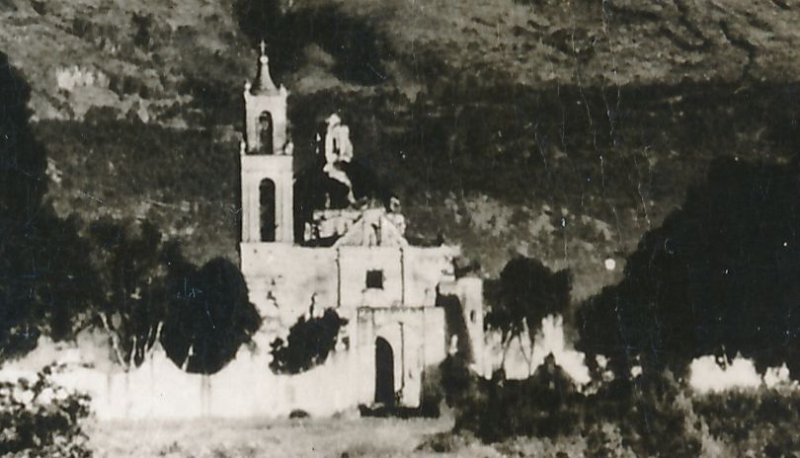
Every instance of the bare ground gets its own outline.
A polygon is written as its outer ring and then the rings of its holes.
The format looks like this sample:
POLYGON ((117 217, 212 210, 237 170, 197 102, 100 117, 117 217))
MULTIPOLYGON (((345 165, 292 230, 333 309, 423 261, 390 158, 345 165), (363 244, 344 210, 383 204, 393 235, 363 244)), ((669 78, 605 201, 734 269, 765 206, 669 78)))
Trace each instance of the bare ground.
POLYGON ((433 419, 359 418, 353 419, 255 420, 231 420, 215 419, 180 421, 96 421, 88 425, 86 429, 96 456, 101 457, 345 457, 440 456, 498 456, 497 450, 476 443, 464 444, 457 450, 442 454, 415 450, 429 435, 452 429, 452 418, 433 419))

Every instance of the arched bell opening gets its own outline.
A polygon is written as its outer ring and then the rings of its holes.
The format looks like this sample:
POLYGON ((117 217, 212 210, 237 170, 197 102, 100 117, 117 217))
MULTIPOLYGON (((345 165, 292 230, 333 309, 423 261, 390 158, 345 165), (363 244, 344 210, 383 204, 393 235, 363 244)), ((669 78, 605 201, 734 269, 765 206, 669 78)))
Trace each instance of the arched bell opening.
POLYGON ((260 113, 257 125, 259 140, 260 152, 264 154, 273 154, 274 150, 274 144, 273 140, 274 130, 274 125, 272 116, 270 112, 265 111, 260 113))
POLYGON ((275 183, 269 179, 265 179, 260 182, 259 189, 260 219, 260 237, 262 242, 274 242, 276 238, 276 190, 275 183))

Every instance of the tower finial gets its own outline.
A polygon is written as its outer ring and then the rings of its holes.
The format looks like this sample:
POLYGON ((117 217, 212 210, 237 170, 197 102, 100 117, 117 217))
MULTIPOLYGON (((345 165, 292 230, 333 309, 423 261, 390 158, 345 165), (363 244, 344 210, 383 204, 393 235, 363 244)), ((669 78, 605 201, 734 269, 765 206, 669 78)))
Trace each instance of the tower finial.
POLYGON ((259 46, 260 50, 259 62, 256 79, 255 83, 252 88, 252 93, 256 94, 261 93, 272 93, 277 92, 277 88, 271 78, 268 65, 269 60, 266 54, 266 45, 264 40, 262 39, 259 46))

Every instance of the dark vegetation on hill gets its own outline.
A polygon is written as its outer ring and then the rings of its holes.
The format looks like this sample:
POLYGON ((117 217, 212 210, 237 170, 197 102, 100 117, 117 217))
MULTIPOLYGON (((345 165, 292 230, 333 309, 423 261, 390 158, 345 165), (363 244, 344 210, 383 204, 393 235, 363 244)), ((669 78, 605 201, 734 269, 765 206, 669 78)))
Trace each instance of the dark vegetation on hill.
POLYGON ((74 216, 59 218, 49 201, 43 199, 47 189, 47 150, 34 137, 29 126, 29 113, 26 106, 29 90, 27 84, 7 61, 5 55, 0 55, 0 103, 4 108, 0 122, 0 230, 0 360, 17 357, 34 348, 40 335, 47 335, 56 340, 74 339, 79 332, 88 329, 103 329, 109 340, 113 359, 124 368, 142 364, 146 352, 160 339, 170 357, 179 365, 185 364, 190 372, 214 373, 232 359, 238 349, 261 324, 249 299, 242 275, 230 261, 220 258, 210 261, 199 269, 183 259, 176 242, 163 242, 160 230, 145 220, 115 220, 108 218, 86 221, 74 216))
POLYGON ((9 65, 5 54, 0 53, 0 103, 3 107, 0 117, 0 280, 0 347, 4 359, 27 351, 34 347, 39 334, 43 331, 59 339, 70 335, 74 310, 83 306, 82 299, 86 292, 84 273, 88 263, 84 255, 84 243, 79 239, 75 220, 60 220, 48 206, 41 203, 47 188, 44 172, 46 166, 45 149, 35 139, 28 125, 28 106, 29 88, 16 70, 9 65))
POLYGON ((496 284, 490 281, 487 293, 491 307, 485 323, 509 336, 545 313, 566 313, 579 335, 577 348, 586 354, 593 381, 581 391, 550 355, 530 379, 508 381, 501 369, 488 381, 474 376, 458 358, 450 357, 441 367, 446 401, 457 410, 456 432, 466 430, 491 443, 519 436, 558 438, 581 437, 593 453, 627 450, 635 456, 720 456, 732 453, 783 457, 800 446, 792 432, 798 418, 792 411, 797 395, 794 387, 704 395, 692 393, 687 384, 689 363, 698 356, 713 354, 729 360, 738 355, 753 359, 759 371, 786 363, 793 378, 797 379, 800 323, 796 322, 800 260, 797 237, 800 170, 796 160, 781 165, 724 158, 713 161, 706 182, 691 187, 681 208, 667 216, 662 226, 647 232, 626 264, 624 279, 581 304, 573 316, 563 304, 570 283, 558 279, 567 273, 552 273, 533 260, 521 258, 509 262, 496 284), (607 356, 608 366, 599 367, 596 355, 607 356), (527 298, 520 305, 517 294, 527 298))
POLYGON ((702 178, 710 160, 720 154, 780 159, 794 155, 797 101, 798 8, 792 3, 732 1, 724 12, 712 3, 675 1, 656 4, 618 0, 606 2, 517 1, 413 2, 236 0, 231 2, 188 2, 178 9, 137 0, 112 8, 88 3, 36 7, 17 0, 8 2, 1 13, 8 26, 0 41, 32 83, 36 118, 55 120, 34 126, 57 170, 73 181, 49 190, 61 215, 76 211, 90 220, 103 213, 116 218, 147 211, 165 235, 185 241, 187 256, 199 264, 220 255, 235 260, 236 136, 241 117, 240 83, 254 72, 253 44, 265 38, 276 77, 293 92, 291 115, 299 161, 313 152, 316 123, 332 111, 341 109, 352 129, 358 160, 372 169, 401 196, 414 239, 429 240, 444 235, 447 241, 459 243, 494 276, 510 257, 519 253, 538 258, 554 269, 570 267, 574 274, 574 297, 581 300, 621 277, 601 266, 606 257, 621 259, 634 248, 640 236, 682 202, 686 187, 702 178), (109 76, 108 88, 59 89, 54 71, 74 65, 109 76), (101 126, 59 125, 65 119, 84 120, 87 106, 107 107, 101 126), (108 173, 98 162, 83 169, 74 162, 84 148, 108 160, 121 174, 108 173), (82 191, 113 176, 102 203, 81 196, 82 191), (93 129, 118 133, 119 141, 95 135, 93 129), (157 183, 138 171, 160 171, 157 183), (187 181, 215 185, 196 190, 187 181), (146 148, 127 138, 142 138, 146 148))
MULTIPOLYGON (((106 215, 119 222, 132 217, 150 221, 168 240, 180 242, 190 262, 201 264, 222 255, 234 262, 238 226, 236 154, 241 107, 241 79, 254 71, 252 45, 265 38, 276 76, 292 90, 290 113, 299 171, 314 163, 315 134, 322 117, 339 110, 353 133, 357 162, 400 196, 409 220, 409 239, 460 242, 490 277, 497 275, 508 260, 520 254, 542 260, 548 268, 572 270, 572 300, 582 300, 622 277, 619 271, 606 271, 602 261, 614 257, 619 265, 633 251, 641 235, 660 226, 664 218, 683 203, 685 190, 702 179, 714 157, 725 156, 783 164, 800 149, 797 125, 800 96, 795 76, 798 8, 793 4, 732 2, 724 13, 711 4, 676 1, 655 5, 632 2, 466 2, 462 4, 386 2, 380 9, 368 2, 286 2, 241 0, 171 9, 134 1, 115 10, 95 4, 38 6, 18 1, 4 2, 2 13, 8 25, 0 40, 33 85, 31 105, 38 122, 15 135, 29 138, 29 190, 13 185, 13 202, 51 202, 60 223, 38 225, 48 239, 65 238, 62 251, 81 244, 73 234, 106 215), (74 65, 109 76, 108 87, 70 88, 57 85, 54 69, 74 65), (39 40, 60 35, 46 53, 39 40), (75 107, 90 105, 80 116, 75 107)), ((27 96, 14 102, 24 109, 27 96)), ((78 263, 82 256, 63 254, 78 263)))
MULTIPOLYGON (((714 159, 720 156, 785 165, 800 149, 797 124, 800 91, 793 74, 796 5, 731 3, 727 16, 711 6, 678 1, 648 6, 631 2, 469 2, 451 6, 428 1, 419 8, 389 1, 381 11, 365 3, 239 1, 171 10, 134 1, 118 11, 86 5, 33 8, 23 2, 8 2, 2 13, 23 44, 9 49, 33 86, 32 108, 39 121, 18 131, 24 174, 3 182, 14 205, 40 209, 38 219, 55 210, 52 223, 33 225, 24 234, 49 240, 22 245, 42 252, 15 254, 19 261, 64 255, 65 261, 48 265, 71 266, 93 247, 78 233, 105 216, 124 226, 130 217, 150 221, 166 241, 178 241, 190 262, 201 264, 221 255, 235 263, 238 223, 236 162, 242 77, 252 76, 254 56, 248 47, 265 38, 276 76, 292 90, 290 110, 299 171, 315 164, 315 134, 323 117, 338 110, 353 133, 358 168, 375 172, 367 181, 379 183, 399 194, 409 221, 409 239, 462 243, 467 255, 480 261, 487 276, 498 276, 507 261, 521 254, 541 260, 549 269, 572 271, 572 301, 583 300, 622 277, 620 270, 607 271, 602 262, 613 257, 620 266, 645 232, 654 231, 675 208, 694 206, 695 192, 683 204, 685 191, 702 179, 714 159), (74 65, 107 73, 115 103, 101 104, 78 89, 58 88, 49 64, 74 65), (59 60, 34 41, 66 27, 67 32, 58 43, 59 60), (134 95, 143 101, 166 103, 148 117, 126 102, 134 95), (88 102, 84 115, 58 111, 88 102), (45 248, 60 236, 59 251, 45 248)), ((67 271, 46 287, 81 288, 67 271)), ((28 100, 26 95, 10 104, 21 114, 28 100)), ((9 37, 1 32, 2 45, 11 48, 9 37)), ((138 343, 152 340, 145 331, 138 343)))
MULTIPOLYGON (((468 254, 480 260, 488 274, 497 274, 508 258, 519 252, 545 260, 553 268, 571 267, 575 274, 576 297, 584 298, 617 277, 601 267, 607 257, 621 258, 634 247, 641 233, 656 226, 683 201, 683 190, 701 179, 714 156, 734 156, 747 160, 769 157, 782 162, 797 150, 796 108, 800 103, 797 86, 764 86, 738 90, 734 86, 624 88, 611 94, 599 89, 562 88, 543 92, 521 92, 512 100, 500 88, 494 96, 473 91, 471 109, 453 109, 454 94, 441 100, 425 93, 412 102, 399 92, 345 97, 327 91, 308 96, 294 95, 291 113, 299 169, 314 163, 315 134, 319 118, 337 108, 351 127, 358 162, 376 173, 380 181, 400 196, 409 220, 410 237, 433 239, 443 233, 448 241, 462 243, 468 254)), ((41 122, 34 129, 50 147, 50 155, 63 180, 50 192, 57 209, 76 210, 88 219, 104 214, 119 215, 142 214, 153 220, 169 237, 185 240, 190 258, 199 262, 221 255, 234 260, 237 235, 235 141, 226 141, 227 130, 176 131, 139 123, 102 120, 79 123, 41 122)))
POLYGON ((568 271, 552 272, 534 259, 516 257, 507 264, 497 280, 487 281, 485 295, 490 308, 485 321, 488 328, 500 331, 505 340, 521 333, 525 326, 534 330, 547 314, 563 314, 580 335, 576 347, 587 354, 587 362, 594 371, 596 354, 606 356, 616 377, 626 379, 634 366, 641 366, 645 374, 656 375, 668 369, 683 379, 692 359, 703 355, 714 354, 729 360, 739 355, 753 359, 759 371, 786 363, 795 378, 798 370, 798 324, 796 316, 800 293, 796 280, 800 274, 800 255, 797 229, 800 225, 800 204, 797 199, 800 188, 800 170, 796 159, 782 165, 720 157, 712 163, 706 181, 691 187, 682 206, 668 215, 661 226, 645 233, 636 250, 627 258, 623 281, 609 286, 574 309, 569 304, 570 275, 568 271))
POLYGON ((739 354, 754 360, 759 370, 786 363, 795 378, 800 370, 800 322, 798 318, 800 262, 800 241, 797 236, 800 225, 800 171, 797 160, 783 166, 723 159, 713 163, 706 183, 690 188, 682 208, 668 215, 662 226, 645 234, 636 250, 628 259, 623 282, 606 288, 580 308, 577 325, 581 335, 579 347, 591 354, 600 353, 610 357, 617 374, 626 374, 634 364, 641 364, 647 371, 654 372, 667 368, 681 374, 693 358, 707 354, 716 354, 730 359, 739 354))
POLYGON ((143 218, 153 223, 168 239, 183 242, 188 258, 198 263, 220 256, 235 260, 239 215, 236 201, 238 182, 238 166, 232 153, 234 145, 216 141, 215 130, 176 130, 135 122, 129 123, 90 113, 86 120, 65 122, 43 121, 32 127, 41 141, 48 146, 48 157, 54 165, 57 181, 50 180, 52 204, 59 214, 68 215, 74 212, 87 222, 106 217, 116 219, 143 218))

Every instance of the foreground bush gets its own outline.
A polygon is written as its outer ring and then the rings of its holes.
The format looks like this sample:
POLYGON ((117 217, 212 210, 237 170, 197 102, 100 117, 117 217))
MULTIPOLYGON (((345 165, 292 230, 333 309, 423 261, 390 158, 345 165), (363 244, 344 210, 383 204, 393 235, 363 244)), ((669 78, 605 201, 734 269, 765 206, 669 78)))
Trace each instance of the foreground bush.
POLYGON ((433 436, 424 445, 425 449, 439 452, 455 450, 475 438, 509 456, 571 456, 612 457, 644 456, 683 457, 749 456, 768 457, 800 456, 800 438, 796 433, 800 420, 800 392, 795 385, 784 385, 775 389, 735 390, 710 394, 697 394, 674 379, 669 371, 656 376, 641 375, 629 380, 619 379, 589 388, 582 393, 575 390, 569 378, 550 356, 533 376, 524 380, 507 380, 499 370, 489 381, 468 373, 466 367, 455 358, 449 358, 442 367, 442 384, 448 404, 456 410, 455 434, 433 436))
POLYGON ((617 381, 604 386, 589 395, 576 390, 571 380, 550 356, 531 378, 523 380, 507 380, 499 370, 491 380, 477 380, 474 384, 460 385, 476 392, 467 394, 462 391, 453 398, 457 412, 456 431, 469 431, 485 442, 501 442, 524 436, 558 440, 582 436, 586 441, 587 455, 604 456, 612 451, 627 450, 638 456, 698 456, 703 446, 701 423, 692 409, 691 400, 670 376, 617 381))
POLYGON ((709 434, 726 443, 735 444, 737 449, 743 454, 772 457, 787 456, 800 456, 800 438, 797 434, 797 429, 800 424, 800 393, 793 389, 783 390, 761 388, 756 391, 734 391, 696 396, 693 400, 694 409, 703 419, 708 426, 709 434))
POLYGON ((0 453, 4 456, 31 457, 62 457, 79 458, 92 456, 87 446, 87 436, 83 433, 80 422, 89 414, 89 401, 88 396, 71 393, 53 384, 49 378, 52 370, 48 366, 39 373, 36 381, 32 383, 22 378, 16 383, 0 382, 0 453))

